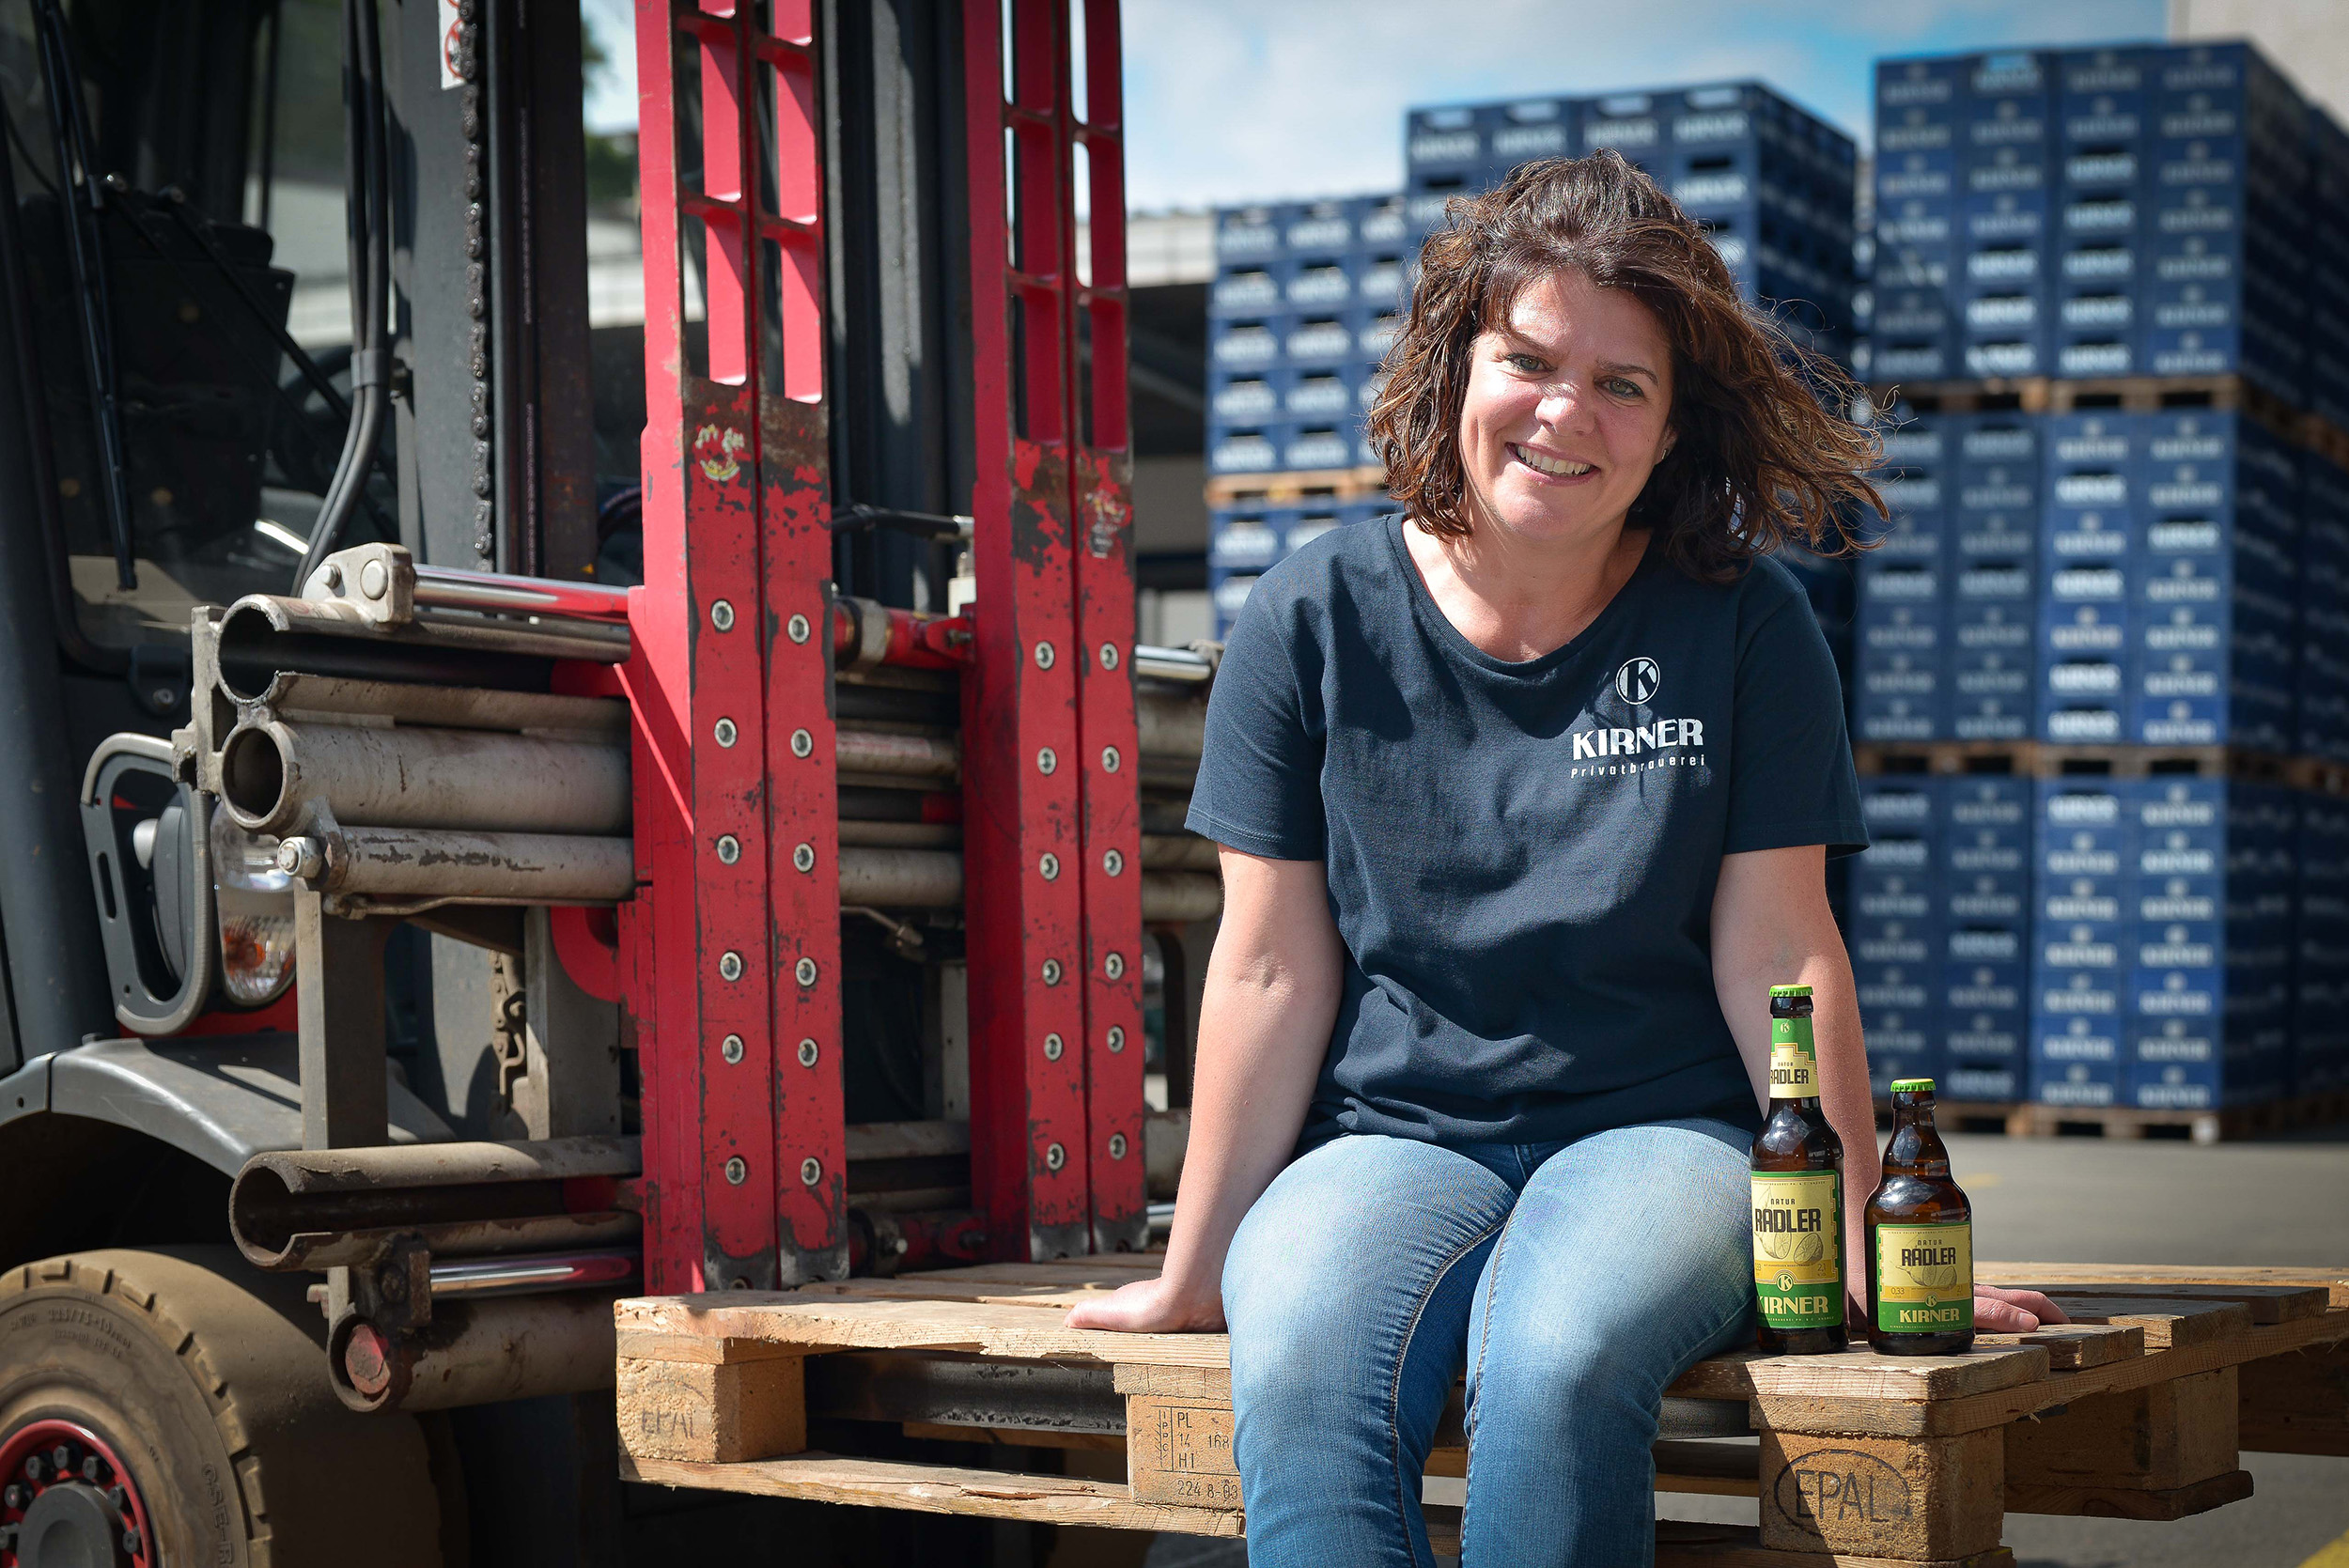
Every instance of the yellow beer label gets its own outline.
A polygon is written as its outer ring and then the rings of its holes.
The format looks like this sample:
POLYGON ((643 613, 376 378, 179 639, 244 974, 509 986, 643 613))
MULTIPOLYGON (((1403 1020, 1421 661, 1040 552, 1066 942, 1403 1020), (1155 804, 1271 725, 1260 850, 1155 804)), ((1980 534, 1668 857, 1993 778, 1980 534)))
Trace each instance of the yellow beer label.
POLYGON ((1892 1333, 1971 1332, 1973 1325, 1973 1266, 1969 1220, 1930 1224, 1881 1224, 1876 1231, 1875 1313, 1878 1329, 1892 1333))
POLYGON ((1773 1100, 1812 1098, 1820 1095, 1812 1019, 1805 1017, 1771 1019, 1770 1096, 1773 1100))
POLYGON ((1831 1172, 1781 1173, 1755 1172, 1751 1175, 1754 1278, 1762 1321, 1776 1329, 1812 1328, 1842 1323, 1844 1310, 1839 1174, 1831 1172))

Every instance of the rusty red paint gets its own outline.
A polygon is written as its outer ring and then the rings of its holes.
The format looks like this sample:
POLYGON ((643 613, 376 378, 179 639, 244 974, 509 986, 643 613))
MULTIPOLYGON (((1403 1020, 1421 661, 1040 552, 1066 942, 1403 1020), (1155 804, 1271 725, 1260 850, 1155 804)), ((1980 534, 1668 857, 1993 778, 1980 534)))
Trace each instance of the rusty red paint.
POLYGON ((1045 1051, 1046 1038, 1083 1039, 1083 934, 1077 769, 1040 768, 1039 754, 1074 755, 1078 665, 1066 450, 1068 321, 1058 298, 1069 256, 1065 151, 1049 111, 1068 94, 1064 17, 1046 0, 1013 0, 1009 16, 1016 104, 1004 103, 1002 29, 966 29, 965 54, 978 468, 972 506, 977 598, 973 667, 962 677, 973 1191, 997 1257, 1050 1257, 1089 1248, 1082 1051, 1045 1051), (1006 234, 1007 156, 1018 175, 1006 234), (1023 351, 1015 362, 1010 347, 1016 312, 1023 351))
MULTIPOLYGON (((847 1271, 845 1107, 842 1070, 836 746, 829 699, 830 663, 821 639, 794 640, 783 629, 798 615, 809 626, 824 625, 832 551, 822 407, 768 396, 763 402, 762 463, 766 516, 766 599, 761 620, 768 658, 768 853, 773 986, 772 1058, 775 1107, 774 1201, 779 1221, 780 1270, 786 1284, 840 1276, 847 1271)), ((796 336, 821 339, 820 301, 811 301, 804 315, 784 318, 786 353, 796 336)))
POLYGON ((1130 667, 1133 616, 1128 490, 1124 250, 1112 224, 1096 239, 1090 281, 1078 278, 1074 147, 1084 143, 1092 211, 1123 211, 1114 0, 1084 0, 1090 122, 1076 119, 1066 7, 1050 0, 1010 0, 1007 31, 1013 67, 1009 103, 1003 98, 1004 30, 974 29, 965 37, 981 475, 974 489, 975 668, 965 679, 966 899, 971 957, 974 1194, 989 1219, 998 1256, 1140 1245, 1147 1232, 1142 1176, 1139 834, 1130 667), (1047 772, 1032 763, 1044 750, 1081 764, 1047 772), (1040 1045, 1051 1033, 1084 1047, 1047 1057, 1040 1045), (1080 365, 1080 313, 1091 340, 1090 370, 1080 365), (1042 986, 1047 962, 1060 965, 1060 986, 1042 986))
POLYGON ((644 1074, 647 1288, 666 1291, 796 1282, 844 1267, 844 1118, 840 1102, 837 882, 793 870, 792 850, 806 843, 826 865, 837 856, 826 650, 774 642, 766 631, 790 613, 823 616, 830 561, 821 380, 820 172, 806 5, 780 4, 762 33, 756 9, 638 0, 638 58, 670 65, 644 73, 639 145, 646 281, 646 588, 630 598, 638 652, 623 675, 637 714, 638 840, 643 891, 620 924, 619 974, 644 1074), (688 222, 704 230, 707 376, 688 372, 677 241, 688 222), (699 83, 699 191, 679 186, 677 44, 699 83), (782 353, 763 364, 762 274, 773 269, 782 353), (773 190, 755 179, 764 145, 775 159, 773 190), (801 1040, 817 1041, 816 1070, 798 1066, 801 1040), (816 966, 812 985, 799 983, 802 957, 816 966))
MULTIPOLYGON (((1097 1250, 1142 1248, 1148 1237, 1143 1150, 1143 1092, 1138 745, 1131 668, 1135 629, 1127 381, 1127 286, 1123 225, 1095 224, 1090 232, 1090 275, 1072 292, 1072 314, 1083 314, 1091 345, 1089 374, 1076 390, 1088 416, 1071 427, 1090 434, 1073 452, 1071 470, 1078 630, 1083 648, 1080 711, 1084 807, 1084 890, 1087 953, 1085 1051, 1093 1244, 1097 1250)), ((1066 133, 1085 145, 1090 211, 1124 212, 1119 10, 1116 0, 1084 0, 1087 100, 1081 123, 1069 121, 1066 133)))

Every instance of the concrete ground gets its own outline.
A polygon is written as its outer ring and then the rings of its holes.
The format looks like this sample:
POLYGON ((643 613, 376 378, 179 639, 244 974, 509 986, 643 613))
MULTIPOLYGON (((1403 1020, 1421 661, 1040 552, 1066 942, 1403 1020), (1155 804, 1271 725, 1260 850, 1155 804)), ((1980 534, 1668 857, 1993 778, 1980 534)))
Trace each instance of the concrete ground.
MULTIPOLYGON (((2011 1261, 2349 1266, 2349 1126, 2283 1140, 2196 1147, 2184 1141, 1951 1136, 1953 1172, 1973 1201, 1978 1256, 2011 1261)), ((2013 1514, 2004 1536, 2023 1568, 2349 1568, 2349 1459, 2249 1454, 2242 1461, 2256 1480, 2252 1498, 2174 1524, 2013 1514)), ((1247 1558, 1239 1545, 1165 1536, 1147 1554, 1148 1568, 1241 1568, 1247 1558)), ((1756 1505, 1749 1499, 1662 1497, 1658 1508, 1665 1517, 1754 1522, 1756 1505)))

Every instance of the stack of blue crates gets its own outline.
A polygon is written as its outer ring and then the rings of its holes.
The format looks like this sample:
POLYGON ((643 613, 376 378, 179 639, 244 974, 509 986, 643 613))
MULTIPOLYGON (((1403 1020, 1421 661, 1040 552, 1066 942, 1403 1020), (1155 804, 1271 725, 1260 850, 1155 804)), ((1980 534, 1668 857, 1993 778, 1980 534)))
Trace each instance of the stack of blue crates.
POLYGON ((1273 564, 1334 528, 1366 520, 1392 508, 1381 501, 1342 503, 1307 499, 1292 503, 1222 505, 1210 511, 1209 583, 1220 636, 1227 632, 1257 578, 1273 564))
POLYGON ((1217 219, 1217 273, 1209 303, 1208 457, 1210 473, 1221 475, 1349 468, 1376 460, 1361 444, 1361 413, 1374 390, 1375 373, 1396 332, 1407 271, 1420 237, 1408 227, 1399 197, 1387 196, 1224 210, 1217 219))
POLYGON ((1942 779, 1943 861, 1937 903, 1944 928, 1943 1068, 1950 1098, 1963 1101, 2013 1101, 2025 1089, 2030 1008, 2030 889, 2034 807, 2032 782, 2014 775, 1967 775, 1942 779))
POLYGON ((2302 796, 2298 841, 2295 854, 2297 874, 2292 1041, 2294 1086, 2302 1093, 2349 1090, 2349 800, 2311 793, 2302 796))
POLYGON ((1849 871, 1847 936, 1876 1090, 1883 1094, 1897 1077, 1934 1076, 1952 1101, 2012 1101, 2023 1092, 2029 1013, 2029 954, 2033 802, 2030 781, 2008 775, 1937 776, 1908 773, 1869 776, 1861 780, 1861 805, 1874 842, 1849 871))
MULTIPOLYGON (((1377 461, 1362 438, 1362 415, 1376 394, 1379 366, 1396 333, 1421 232, 1409 224, 1402 197, 1390 195, 1226 209, 1216 215, 1217 276, 1210 294, 1206 436, 1208 470, 1221 479, 1354 470, 1377 461)), ((1221 636, 1258 574, 1325 527, 1378 511, 1379 507, 1307 503, 1279 506, 1218 506, 1210 513, 1209 580, 1221 636)))
POLYGON ((2039 586, 2039 421, 2018 414, 1910 414, 1900 409, 1888 419, 1880 489, 1891 516, 1879 541, 1860 564, 1854 705, 1855 737, 1872 741, 2025 740, 2032 733, 2033 615, 2039 586))
POLYGON ((2310 230, 2307 331, 2309 349, 2309 408, 2337 429, 2349 429, 2349 132, 2321 108, 2310 106, 2310 230))
POLYGON ((2040 606, 2039 736, 2058 743, 2234 746, 2279 753, 2295 751, 2301 484, 2299 455, 2254 421, 2232 413, 2197 411, 2143 414, 2101 411, 2049 417, 2042 546, 2049 565, 2040 606))
POLYGON ((2061 778, 2039 782, 2033 939, 2030 1096, 2049 1105, 2201 1111, 2275 1096, 2290 1083, 2295 996, 2295 905, 2303 797, 2284 787, 2158 773, 2145 779, 2061 778))
POLYGON ((1867 777, 1861 780, 1861 807, 1872 846, 1854 860, 1848 875, 1846 946, 1852 962, 1874 1088, 1879 1095, 1899 1077, 1937 1076, 1943 1071, 1943 953, 1941 792, 1937 781, 1922 773, 1867 777))
POLYGON ((2312 114, 2283 78, 2248 44, 2221 43, 1995 54, 1878 61, 1874 379, 2243 375, 2296 402, 2305 393, 2312 114))
POLYGON ((2301 454, 2302 480, 2299 646, 2295 671, 2298 753, 2335 762, 2349 762, 2349 473, 2318 454, 2301 454))
POLYGON ((1612 148, 1654 177, 1709 234, 1749 300, 1767 303, 1793 334, 1820 351, 1841 360, 1848 354, 1852 328, 1854 144, 1840 132, 1759 83, 1739 82, 1579 99, 1553 98, 1410 110, 1405 122, 1409 215, 1424 228, 1441 223, 1444 203, 1455 195, 1489 189, 1522 163, 1612 148))
MULTIPOLYGON (((2251 418, 2200 409, 2144 414, 2105 409, 2047 417, 2013 413, 1891 415, 1881 488, 1893 517, 1859 570, 1853 727, 1856 739, 1883 742, 2043 740, 2069 744, 2230 745, 2279 753, 2310 752, 2295 702, 2340 705, 2349 684, 2301 679, 2303 654, 2349 673, 2348 641, 2317 645, 2300 632, 2300 579, 2308 577, 2310 614, 2349 627, 2349 615, 2313 591, 2320 575, 2349 577, 2349 478, 2303 521, 2303 467, 2340 473, 2298 453, 2251 418)), ((2323 722, 2349 741, 2338 711, 2323 722)))

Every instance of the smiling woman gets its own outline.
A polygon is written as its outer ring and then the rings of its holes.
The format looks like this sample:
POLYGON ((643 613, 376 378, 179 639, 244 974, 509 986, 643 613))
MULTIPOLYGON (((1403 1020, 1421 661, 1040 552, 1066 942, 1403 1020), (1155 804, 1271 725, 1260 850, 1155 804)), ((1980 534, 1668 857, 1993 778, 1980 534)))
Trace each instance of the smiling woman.
POLYGON ((1610 150, 1581 160, 1529 163, 1491 192, 1453 201, 1447 225, 1425 243, 1408 322, 1388 363, 1385 386, 1368 419, 1369 439, 1388 467, 1390 492, 1430 532, 1463 538, 1470 533, 1470 508, 1499 494, 1462 411, 1498 357, 1532 396, 1556 380, 1568 327, 1634 348, 1626 363, 1589 365, 1598 411, 1634 450, 1646 431, 1656 461, 1609 488, 1631 529, 1654 529, 1666 558, 1692 574, 1720 581, 1750 558, 1792 542, 1832 548, 1838 518, 1882 503, 1862 474, 1876 456, 1873 434, 1841 415, 1859 390, 1839 366, 1796 345, 1740 299, 1735 279, 1701 229, 1644 175, 1610 150))
MULTIPOLYGON (((1831 548, 1838 512, 1869 503, 1870 437, 1833 411, 1848 385, 1750 315, 1700 228, 1644 176, 1606 155, 1528 166, 1492 194, 1456 202, 1434 240, 1373 421, 1401 512, 1319 536, 1260 578, 1237 622, 1213 688, 1189 827, 1220 845, 1226 898, 1200 1016, 1190 1142, 1164 1273, 1071 1314, 1075 1326, 1160 1331, 1230 1325, 1235 1436, 1252 1564, 1430 1564, 1421 1477, 1455 1377, 1468 1374, 1466 1562, 1641 1564, 1652 1556, 1652 1461, 1663 1389, 1701 1357, 1753 1340, 1749 1158, 1767 1063, 1771 985, 1810 986, 1821 1095, 1857 1192, 1875 1186, 1873 1114, 1850 968, 1824 893, 1825 858, 1865 845, 1834 668, 1802 590, 1769 551, 1796 538, 1831 548)), ((1983 1326, 2032 1327, 2043 1301, 1978 1304, 1983 1326)))

